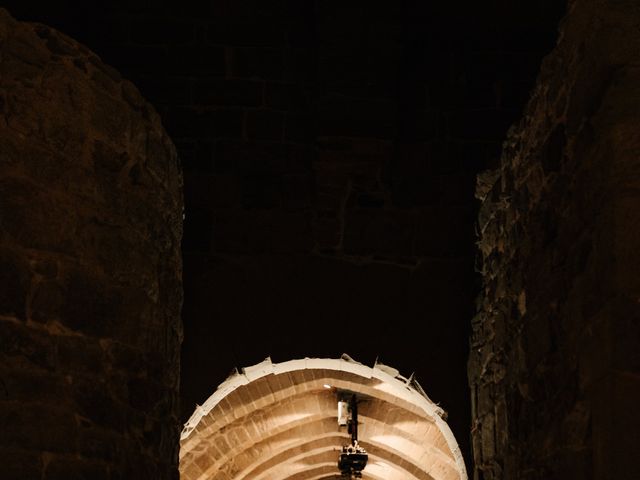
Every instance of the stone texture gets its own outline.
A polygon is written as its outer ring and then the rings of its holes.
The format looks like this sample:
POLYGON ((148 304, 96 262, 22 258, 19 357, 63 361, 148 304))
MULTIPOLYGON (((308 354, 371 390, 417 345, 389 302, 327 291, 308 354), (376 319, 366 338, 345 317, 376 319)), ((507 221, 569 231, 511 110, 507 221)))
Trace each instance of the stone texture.
POLYGON ((500 169, 479 175, 477 195, 482 201, 478 223, 483 285, 474 322, 468 373, 473 399, 473 442, 476 479, 636 479, 640 424, 633 405, 640 400, 637 354, 640 319, 637 245, 639 232, 638 155, 640 118, 639 71, 640 34, 637 28, 640 10, 636 2, 604 0, 572 0, 555 50, 544 60, 538 82, 521 122, 512 129, 505 144, 500 169))
POLYGON ((182 302, 180 244, 182 225, 182 178, 174 147, 162 128, 159 117, 133 85, 80 44, 44 25, 17 22, 0 8, 0 172, 0 433, 0 458, 3 480, 67 479, 176 478, 179 424, 177 396, 181 331, 180 310, 182 302))
POLYGON ((338 428, 336 424, 336 401, 345 391, 359 394, 359 443, 370 454, 363 478, 383 479, 465 480, 467 476, 459 448, 448 426, 443 420, 444 412, 427 398, 415 382, 399 375, 398 371, 385 365, 365 366, 344 355, 342 359, 301 359, 273 365, 269 359, 230 376, 194 413, 185 426, 181 436, 180 467, 181 477, 187 480, 201 480, 212 478, 257 479, 314 478, 318 468, 327 466, 325 473, 336 474, 337 450, 350 441, 346 428, 338 428))

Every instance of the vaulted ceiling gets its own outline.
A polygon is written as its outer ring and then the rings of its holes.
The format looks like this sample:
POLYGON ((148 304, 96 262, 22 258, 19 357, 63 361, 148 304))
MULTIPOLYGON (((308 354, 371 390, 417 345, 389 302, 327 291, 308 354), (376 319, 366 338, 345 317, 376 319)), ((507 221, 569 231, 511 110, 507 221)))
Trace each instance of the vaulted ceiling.
POLYGON ((340 478, 337 463, 340 448, 349 442, 349 434, 337 424, 337 400, 340 392, 354 392, 359 400, 359 442, 368 452, 369 460, 362 479, 383 480, 462 480, 467 478, 463 460, 456 441, 444 419, 444 411, 430 400, 415 381, 402 377, 397 370, 381 364, 367 367, 344 355, 341 359, 304 359, 275 364, 268 359, 229 377, 202 406, 198 406, 182 432, 180 458, 181 478, 188 480, 242 480, 327 479, 340 478))

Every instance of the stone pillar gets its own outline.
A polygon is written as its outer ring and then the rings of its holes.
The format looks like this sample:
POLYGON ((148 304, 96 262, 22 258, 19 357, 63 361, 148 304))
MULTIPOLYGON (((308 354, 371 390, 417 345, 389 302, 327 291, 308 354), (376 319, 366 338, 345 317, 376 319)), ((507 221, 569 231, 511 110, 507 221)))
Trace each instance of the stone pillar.
POLYGON ((636 479, 640 424, 640 359, 638 345, 640 338, 640 45, 640 4, 631 0, 575 0, 570 3, 555 51, 545 59, 536 87, 520 124, 513 129, 505 145, 500 169, 479 176, 478 197, 483 201, 479 217, 480 245, 484 283, 473 328, 469 372, 473 403, 473 444, 477 479, 636 479))
POLYGON ((0 8, 0 278, 0 476, 4 479, 177 479, 179 346, 182 338, 180 315, 182 299, 180 245, 182 230, 182 178, 174 147, 162 128, 157 114, 141 97, 137 89, 83 46, 45 26, 17 22, 0 8))

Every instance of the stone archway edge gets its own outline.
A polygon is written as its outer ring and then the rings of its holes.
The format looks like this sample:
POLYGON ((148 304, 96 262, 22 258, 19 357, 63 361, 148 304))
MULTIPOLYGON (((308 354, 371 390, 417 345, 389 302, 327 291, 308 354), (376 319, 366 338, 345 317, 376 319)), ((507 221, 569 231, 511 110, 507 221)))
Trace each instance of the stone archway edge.
POLYGON ((466 467, 459 447, 452 432, 444 419, 444 410, 428 398, 418 383, 400 375, 398 370, 377 361, 372 368, 356 361, 344 353, 340 359, 324 358, 309 358, 297 359, 279 363, 273 363, 269 357, 257 364, 243 368, 241 372, 230 375, 202 405, 196 405, 195 411, 185 424, 181 434, 181 441, 186 440, 191 434, 202 419, 224 398, 238 388, 266 376, 310 369, 315 370, 345 371, 369 379, 376 378, 390 387, 393 395, 421 409, 427 416, 431 418, 444 437, 458 467, 462 480, 467 478, 466 467))

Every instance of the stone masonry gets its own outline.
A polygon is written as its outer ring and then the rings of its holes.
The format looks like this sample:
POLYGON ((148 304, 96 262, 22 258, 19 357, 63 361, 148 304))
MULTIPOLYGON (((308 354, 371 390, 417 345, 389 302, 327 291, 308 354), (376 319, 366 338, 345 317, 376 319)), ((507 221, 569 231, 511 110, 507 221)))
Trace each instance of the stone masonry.
POLYGON ((616 480, 638 478, 640 379, 640 357, 637 350, 640 337, 640 180, 640 6, 636 1, 612 0, 572 0, 556 49, 546 58, 523 120, 512 129, 504 147, 500 169, 479 176, 477 196, 483 201, 478 220, 480 261, 484 282, 473 327, 469 369, 473 414, 472 437, 475 460, 475 479, 616 480))
POLYGON ((4 480, 56 480, 177 479, 179 423, 178 404, 181 288, 182 178, 174 148, 161 126, 158 116, 133 85, 82 45, 43 25, 16 22, 0 8, 0 312, 0 476, 4 480))

